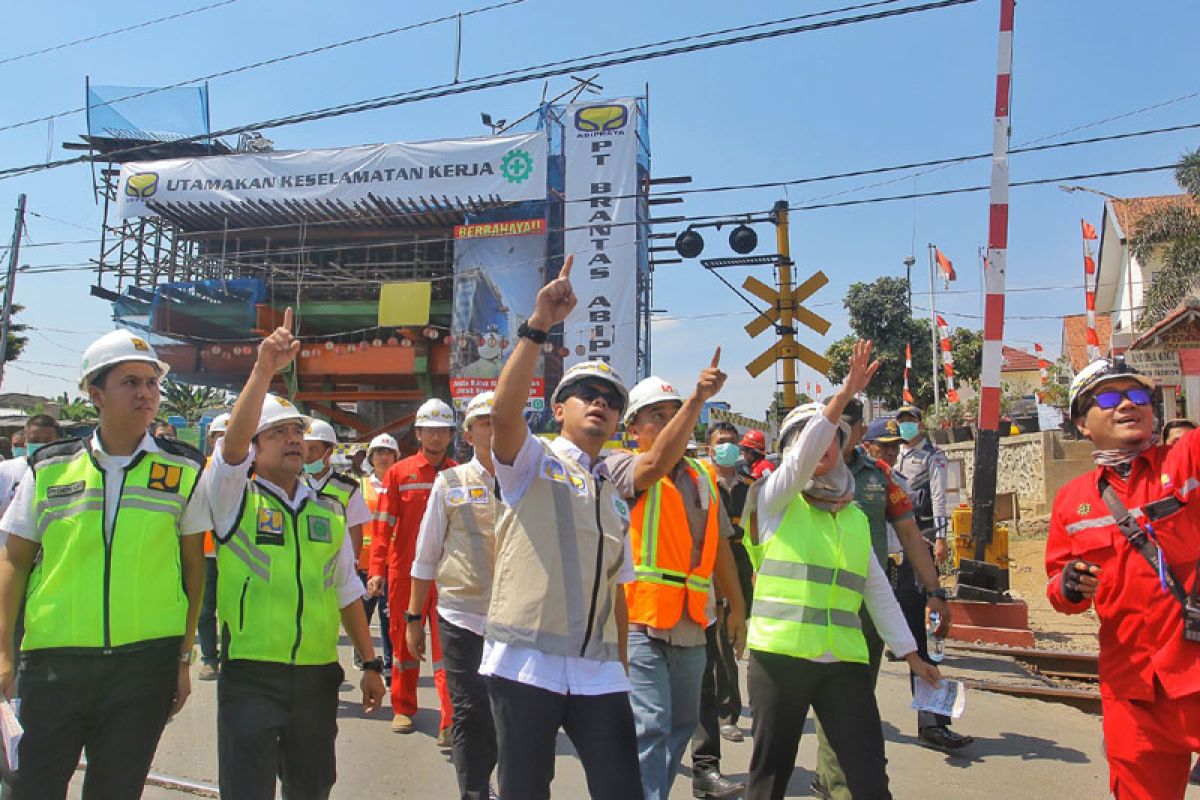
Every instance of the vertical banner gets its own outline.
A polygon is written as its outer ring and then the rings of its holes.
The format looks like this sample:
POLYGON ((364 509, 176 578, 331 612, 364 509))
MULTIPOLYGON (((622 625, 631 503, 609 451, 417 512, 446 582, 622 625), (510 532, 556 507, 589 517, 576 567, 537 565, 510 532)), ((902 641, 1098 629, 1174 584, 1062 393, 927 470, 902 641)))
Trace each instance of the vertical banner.
POLYGON ((564 324, 565 368, 584 360, 599 359, 607 361, 630 386, 637 376, 637 281, 638 247, 637 203, 638 103, 632 98, 597 104, 575 104, 566 107, 564 139, 565 175, 564 252, 576 256, 571 279, 579 302, 564 324))

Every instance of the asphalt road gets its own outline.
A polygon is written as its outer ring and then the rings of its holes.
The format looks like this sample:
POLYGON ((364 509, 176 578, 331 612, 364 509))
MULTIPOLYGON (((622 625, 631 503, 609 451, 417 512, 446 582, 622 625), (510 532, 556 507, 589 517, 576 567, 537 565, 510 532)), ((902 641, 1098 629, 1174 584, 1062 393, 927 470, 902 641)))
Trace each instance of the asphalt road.
MULTIPOLYGON (((897 798, 951 798, 966 800, 1001 797, 1040 798, 1097 798, 1107 796, 1107 770, 1103 759, 1099 718, 1065 706, 981 692, 970 692, 965 713, 955 728, 976 738, 975 744, 960 755, 948 756, 917 746, 906 671, 900 665, 885 662, 878 691, 886 740, 892 791, 897 798)), ((422 708, 416 719, 418 732, 402 736, 390 732, 390 708, 368 719, 361 716, 357 686, 343 684, 337 748, 339 776, 332 798, 456 798, 455 774, 447 756, 433 746, 437 723, 436 702, 431 676, 423 674, 419 691, 422 708)), ((217 769, 215 739, 216 682, 194 682, 194 693, 184 711, 167 727, 154 763, 155 773, 209 785, 216 784, 217 769)), ((568 740, 560 735, 554 797, 586 798, 584 776, 568 740)), ((816 736, 804 736, 788 797, 807 797, 815 760, 816 736)), ((732 777, 744 777, 751 749, 749 709, 745 709, 741 726, 747 740, 740 744, 725 743, 723 770, 732 777)), ((687 758, 671 794, 672 800, 692 797, 687 758)), ((154 800, 186 798, 196 794, 150 785, 144 797, 154 800)), ((349 650, 342 648, 349 682, 359 675, 350 668, 349 650)), ((954 675, 954 656, 948 656, 944 672, 954 675)), ((1200 791, 1194 787, 1188 798, 1200 797, 1200 791)), ((71 796, 78 797, 78 779, 71 796)))

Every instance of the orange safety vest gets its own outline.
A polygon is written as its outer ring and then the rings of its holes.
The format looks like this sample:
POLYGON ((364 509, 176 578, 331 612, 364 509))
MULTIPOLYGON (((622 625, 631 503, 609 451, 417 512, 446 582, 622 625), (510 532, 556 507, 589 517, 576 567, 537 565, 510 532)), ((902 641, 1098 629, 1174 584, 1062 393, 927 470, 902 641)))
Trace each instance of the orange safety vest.
MULTIPOLYGON (((215 552, 214 532, 210 530, 204 533, 204 553, 207 555, 215 552)), ((211 462, 211 456, 207 456, 205 463, 206 470, 211 462)))
POLYGON ((685 605, 691 619, 702 626, 707 625, 706 607, 710 583, 715 563, 719 536, 718 517, 720 498, 713 476, 701 462, 685 458, 687 472, 696 483, 702 507, 707 511, 704 540, 699 564, 692 568, 693 541, 682 496, 670 477, 663 477, 639 498, 632 511, 630 532, 636 580, 625 587, 630 622, 660 629, 671 629, 681 618, 685 605))
POLYGON ((363 540, 358 562, 358 569, 364 572, 369 571, 370 555, 370 548, 372 540, 372 532, 377 525, 386 524, 386 508, 381 506, 382 492, 376 488, 372 475, 367 475, 360 479, 360 484, 365 502, 371 514, 372 519, 371 523, 363 526, 363 540))

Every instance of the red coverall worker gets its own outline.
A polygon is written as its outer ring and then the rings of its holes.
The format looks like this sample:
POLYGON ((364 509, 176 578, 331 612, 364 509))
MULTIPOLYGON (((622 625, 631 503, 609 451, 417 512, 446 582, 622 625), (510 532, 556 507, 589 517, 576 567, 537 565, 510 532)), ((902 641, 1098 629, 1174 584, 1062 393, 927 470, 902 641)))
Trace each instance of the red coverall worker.
MULTIPOLYGON (((370 577, 386 576, 388 605, 391 612, 389 626, 394 656, 391 689, 393 713, 412 717, 417 709, 417 689, 420 662, 408 649, 405 634, 406 623, 404 609, 408 608, 411 586, 411 569, 420 525, 436 474, 458 464, 446 457, 435 467, 420 452, 394 464, 384 478, 388 518, 372 532, 370 577)), ((440 731, 452 725, 452 709, 441 660, 441 649, 436 617, 436 590, 431 590, 422 613, 429 625, 431 654, 435 683, 441 706, 440 731)))
POLYGON ((1188 591, 1192 590, 1200 552, 1200 436, 1193 430, 1171 447, 1155 446, 1137 455, 1126 478, 1110 467, 1100 467, 1066 484, 1055 498, 1046 550, 1047 595, 1054 608, 1065 613, 1081 613, 1094 604, 1100 623, 1099 668, 1105 742, 1110 771, 1110 787, 1117 800, 1170 800, 1185 797, 1191 753, 1200 751, 1200 644, 1184 640, 1181 604, 1162 588, 1156 571, 1124 537, 1101 496, 1098 481, 1103 475, 1129 511, 1173 494, 1184 504, 1176 513, 1151 523, 1170 569, 1188 591), (1078 560, 1100 566, 1099 583, 1094 598, 1074 602, 1064 595, 1063 571, 1078 560))

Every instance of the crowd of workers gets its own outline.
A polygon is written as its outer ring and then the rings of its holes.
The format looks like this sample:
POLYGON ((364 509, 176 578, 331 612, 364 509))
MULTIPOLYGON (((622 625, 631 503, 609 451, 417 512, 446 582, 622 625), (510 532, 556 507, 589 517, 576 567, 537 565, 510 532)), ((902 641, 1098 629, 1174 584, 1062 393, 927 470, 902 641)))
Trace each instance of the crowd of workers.
MULTIPOLYGON (((783 798, 792 776, 808 709, 818 717, 819 756, 812 791, 827 798, 890 798, 876 685, 885 645, 918 682, 942 680, 926 649, 927 610, 948 630, 952 614, 937 574, 947 556, 946 457, 926 438, 919 409, 908 404, 867 424, 859 399, 878 369, 869 341, 855 344, 842 388, 826 403, 797 406, 781 422, 777 458, 761 432, 711 424, 703 458, 687 449, 704 406, 725 384, 718 350, 687 396, 656 376, 628 388, 606 362, 584 362, 568 368, 551 396, 558 437, 532 436, 523 411, 548 332, 575 307, 568 259, 558 277, 543 288, 493 391, 472 398, 460 418, 440 399, 424 402, 414 421, 418 452, 404 459, 391 435, 375 436, 349 475, 332 469, 336 431, 267 390, 298 352, 291 311, 265 340, 234 408, 208 428, 209 459, 154 424, 165 365, 146 341, 124 330, 107 334, 86 350, 80 382, 101 418, 91 437, 59 441, 54 419, 35 415, 23 431, 23 455, 0 464, 0 693, 20 699, 20 769, 5 775, 12 798, 62 798, 84 752, 83 798, 139 798, 164 725, 187 701, 198 636, 200 680, 217 680, 219 781, 222 797, 242 798, 327 798, 335 781, 340 631, 353 646, 365 714, 381 708, 389 689, 394 733, 413 733, 420 663, 430 660, 441 711, 437 746, 450 750, 461 798, 544 798, 550 796, 558 731, 571 738, 593 798, 666 800, 689 746, 695 797, 783 798), (747 783, 730 780, 721 771, 721 741, 742 741, 739 667, 745 662, 753 742, 747 783), (450 455, 460 429, 472 457, 460 465, 450 455), (605 449, 623 422, 633 448, 605 449), (384 652, 376 654, 368 620, 378 613, 384 652)), ((1097 472, 1067 485, 1056 502, 1047 553, 1050 601, 1067 613, 1098 609, 1107 750, 1116 797, 1182 797, 1191 753, 1200 750, 1200 610, 1195 577, 1200 550, 1187 497, 1200 485, 1200 439, 1186 432, 1172 448, 1151 445, 1150 381, 1122 363, 1103 361, 1081 372, 1072 388, 1072 416, 1097 447, 1097 472)), ((918 742, 949 753, 972 745, 945 717, 919 712, 918 742)))

